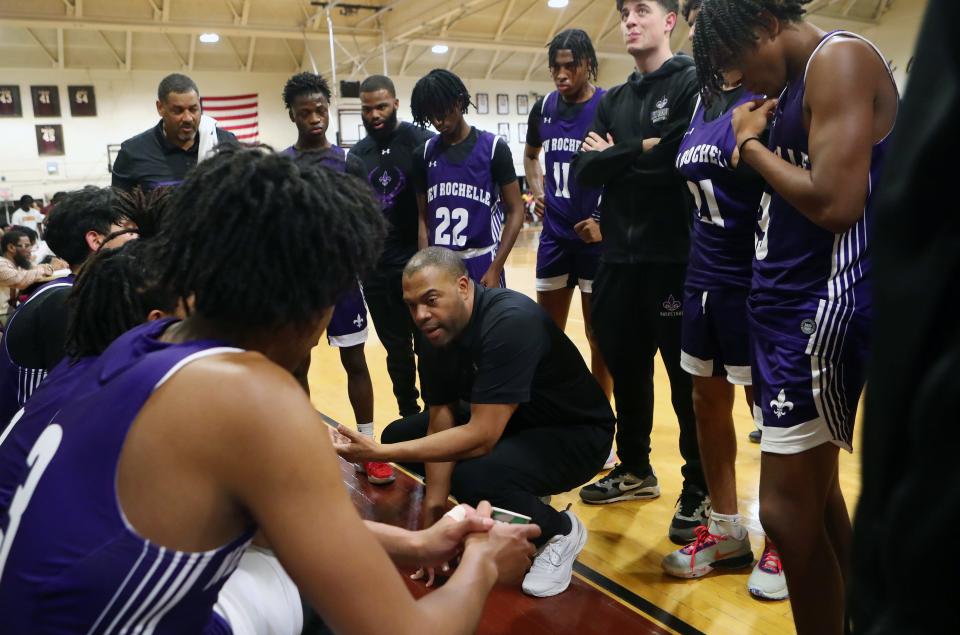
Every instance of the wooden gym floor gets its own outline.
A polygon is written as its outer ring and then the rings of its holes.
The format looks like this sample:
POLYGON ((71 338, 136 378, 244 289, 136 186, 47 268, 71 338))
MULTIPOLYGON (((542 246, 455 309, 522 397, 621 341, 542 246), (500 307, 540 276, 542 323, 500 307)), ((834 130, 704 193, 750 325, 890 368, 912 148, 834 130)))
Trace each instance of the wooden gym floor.
MULTIPOLYGON (((655 371, 656 398, 652 442, 652 460, 661 484, 662 496, 657 500, 618 503, 604 506, 590 506, 580 503, 575 490, 552 499, 558 509, 570 503, 591 534, 576 566, 576 596, 557 604, 569 610, 562 626, 543 621, 544 632, 587 633, 594 604, 581 598, 594 596, 599 604, 613 596, 671 632, 742 635, 748 633, 775 634, 794 633, 789 602, 763 602, 753 599, 745 588, 750 569, 712 574, 698 580, 680 580, 662 574, 660 559, 675 548, 666 535, 681 484, 680 473, 681 458, 677 446, 677 424, 669 400, 669 382, 659 359, 655 371), (584 589, 594 589, 593 596, 584 589)), ((739 395, 734 418, 740 444, 737 462, 739 510, 750 530, 755 556, 759 556, 764 542, 758 518, 759 446, 749 443, 747 436, 753 425, 743 397, 739 395)), ((309 378, 314 406, 333 419, 351 425, 355 423, 346 392, 346 380, 337 352, 323 341, 314 351, 309 378)), ((375 422, 378 433, 398 415, 386 367, 384 350, 372 328, 365 350, 375 392, 375 422)), ((524 228, 509 259, 506 272, 507 286, 535 298, 534 271, 538 231, 524 228)), ((840 453, 840 483, 852 514, 860 489, 859 456, 840 453)), ((589 360, 579 300, 575 292, 566 331, 584 355, 589 360)), ((482 625, 481 633, 532 633, 531 623, 518 616, 517 621, 482 625)), ((509 595, 512 602, 532 607, 529 602, 547 602, 509 595)), ((377 500, 377 492, 370 492, 371 500, 377 500)), ((629 632, 647 632, 635 627, 629 632)))

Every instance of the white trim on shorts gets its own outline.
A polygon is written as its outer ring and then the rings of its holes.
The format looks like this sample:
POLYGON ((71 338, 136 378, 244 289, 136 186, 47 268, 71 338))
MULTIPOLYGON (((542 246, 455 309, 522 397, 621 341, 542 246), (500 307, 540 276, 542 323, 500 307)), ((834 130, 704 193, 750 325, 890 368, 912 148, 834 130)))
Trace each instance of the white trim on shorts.
MULTIPOLYGON (((715 364, 714 360, 703 360, 687 353, 681 349, 681 357, 680 364, 682 369, 693 376, 702 377, 710 377, 714 376, 714 368, 715 364)), ((734 366, 725 364, 724 369, 726 373, 726 379, 730 384, 740 386, 752 386, 752 381, 751 366, 734 366)))
POLYGON ((829 374, 820 369, 820 359, 811 355, 811 388, 813 399, 818 415, 815 419, 787 428, 768 426, 762 426, 761 451, 779 454, 797 454, 830 442, 852 454, 852 445, 839 437, 843 433, 837 428, 837 435, 828 422, 828 418, 834 418, 837 426, 848 425, 851 434, 853 422, 841 422, 836 414, 828 412, 839 404, 831 403, 837 401, 830 384, 836 380, 836 369, 826 377, 829 386, 823 386, 824 375, 829 374))
MULTIPOLYGON (((568 288, 569 275, 561 275, 548 278, 537 278, 535 283, 536 291, 541 292, 549 292, 568 288)), ((581 293, 592 293, 592 285, 593 281, 589 279, 578 278, 577 286, 581 293)))
POLYGON ((251 545, 244 553, 237 568, 222 587, 213 610, 228 622, 234 635, 299 635, 303 628, 303 612, 298 589, 271 551, 251 545))
POLYGON ((327 336, 328 342, 330 346, 338 348, 346 348, 363 344, 368 340, 368 326, 364 326, 364 328, 359 332, 336 336, 327 336))

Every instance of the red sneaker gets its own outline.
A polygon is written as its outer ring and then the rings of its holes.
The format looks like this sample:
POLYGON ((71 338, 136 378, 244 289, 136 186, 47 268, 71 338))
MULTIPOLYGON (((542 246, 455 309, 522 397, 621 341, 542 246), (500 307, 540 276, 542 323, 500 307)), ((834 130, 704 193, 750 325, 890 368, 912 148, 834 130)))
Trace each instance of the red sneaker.
POLYGON ((366 462, 361 464, 355 464, 356 471, 367 475, 368 480, 371 484, 382 485, 388 484, 394 482, 396 477, 393 469, 388 463, 374 462, 366 462))

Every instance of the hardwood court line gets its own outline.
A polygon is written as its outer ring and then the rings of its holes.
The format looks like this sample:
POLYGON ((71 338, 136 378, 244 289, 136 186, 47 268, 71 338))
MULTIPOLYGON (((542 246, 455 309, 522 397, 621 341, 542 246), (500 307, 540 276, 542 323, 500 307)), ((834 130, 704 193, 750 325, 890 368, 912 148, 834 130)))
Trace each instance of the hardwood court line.
POLYGON ((676 616, 577 560, 573 566, 575 575, 590 585, 664 628, 683 635, 704 635, 706 634, 676 616))

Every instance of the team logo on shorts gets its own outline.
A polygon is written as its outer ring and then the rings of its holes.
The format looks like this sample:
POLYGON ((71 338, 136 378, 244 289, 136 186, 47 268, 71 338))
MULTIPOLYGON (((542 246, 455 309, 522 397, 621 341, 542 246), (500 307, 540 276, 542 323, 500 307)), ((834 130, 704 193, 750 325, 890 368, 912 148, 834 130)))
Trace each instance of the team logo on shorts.
POLYGON ((682 315, 682 311, 680 310, 683 304, 670 295, 662 304, 662 308, 666 309, 659 314, 663 317, 678 317, 682 315))
POLYGON ((803 320, 800 326, 801 332, 805 335, 811 335, 815 333, 817 329, 817 324, 815 320, 808 318, 803 320))
POLYGON ((364 321, 363 317, 359 314, 357 314, 355 319, 352 321, 354 325, 358 328, 359 328, 363 327, 364 321))
POLYGON ((769 403, 778 419, 786 414, 794 408, 794 404, 786 399, 785 391, 781 389, 776 400, 773 400, 769 403))

